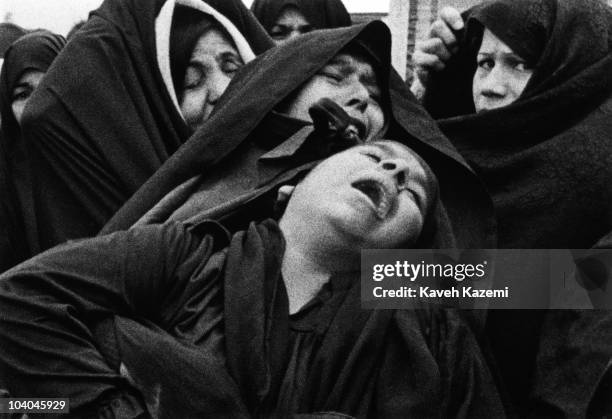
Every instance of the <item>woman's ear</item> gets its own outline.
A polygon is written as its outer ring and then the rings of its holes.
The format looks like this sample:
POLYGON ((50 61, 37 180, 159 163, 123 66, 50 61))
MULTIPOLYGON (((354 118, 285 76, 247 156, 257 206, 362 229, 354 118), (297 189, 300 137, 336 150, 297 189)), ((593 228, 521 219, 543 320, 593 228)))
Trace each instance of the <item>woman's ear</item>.
POLYGON ((284 185, 279 188, 277 195, 277 204, 286 205, 286 204, 290 198, 296 186, 292 185, 284 185))
POLYGON ((274 213, 276 219, 280 219, 284 213, 290 198, 296 186, 290 185, 283 185, 278 189, 277 196, 276 200, 274 204, 274 213))

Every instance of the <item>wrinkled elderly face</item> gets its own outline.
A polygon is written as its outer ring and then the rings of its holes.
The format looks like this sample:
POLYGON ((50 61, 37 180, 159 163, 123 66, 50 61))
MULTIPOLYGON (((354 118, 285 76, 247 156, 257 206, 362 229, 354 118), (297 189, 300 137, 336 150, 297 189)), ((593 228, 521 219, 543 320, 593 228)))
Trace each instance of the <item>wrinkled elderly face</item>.
POLYGON ((311 31, 314 29, 301 12, 295 7, 290 6, 283 8, 274 25, 270 30, 269 34, 277 45, 284 43, 303 34, 311 31))
POLYGON ((332 156, 320 163, 294 190, 281 221, 281 229, 292 228, 286 224, 294 222, 309 226, 313 231, 329 232, 346 247, 356 251, 362 248, 390 248, 416 243, 420 235, 428 209, 432 204, 434 191, 430 190, 432 181, 430 173, 411 149, 399 143, 391 141, 378 141, 358 146, 332 156))
POLYGON ((199 127, 207 120, 224 91, 239 68, 244 64, 232 41, 223 33, 216 29, 210 29, 201 36, 196 44, 186 71, 180 103, 181 112, 188 126, 195 131, 199 127))
POLYGON ((481 46, 478 52, 477 59, 478 66, 473 79, 473 96, 475 108, 477 112, 494 109, 509 105, 518 99, 524 90, 533 72, 526 64, 525 60, 516 54, 504 43, 491 32, 485 28, 481 46))
POLYGON ((30 97, 40 83, 45 73, 38 70, 30 70, 23 73, 16 84, 11 93, 11 106, 14 116, 18 123, 21 123, 21 119, 23 114, 24 109, 30 97))
POLYGON ((343 108, 346 113, 363 124, 364 132, 364 141, 369 141, 381 137, 384 133, 386 117, 381 102, 381 87, 377 76, 371 64, 362 59, 352 55, 340 53, 328 63, 304 85, 285 111, 290 116, 304 120, 310 121, 309 109, 322 98, 326 97, 334 101, 343 108))

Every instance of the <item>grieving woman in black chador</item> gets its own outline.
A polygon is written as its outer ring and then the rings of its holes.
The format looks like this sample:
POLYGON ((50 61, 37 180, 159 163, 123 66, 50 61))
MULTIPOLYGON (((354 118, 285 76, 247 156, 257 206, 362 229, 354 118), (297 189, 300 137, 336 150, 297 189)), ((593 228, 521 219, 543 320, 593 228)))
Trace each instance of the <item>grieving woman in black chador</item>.
POLYGON ((317 29, 326 29, 351 26, 351 17, 341 0, 255 0, 251 6, 252 12, 277 44, 283 43, 295 37, 317 29))
POLYGON ((278 189, 280 221, 268 219, 232 236, 218 224, 209 221, 190 228, 181 223, 147 226, 59 246, 0 276, 0 339, 0 372, 14 397, 68 397, 74 417, 292 417, 299 414, 315 417, 502 417, 504 413, 497 391, 474 335, 458 312, 417 302, 414 310, 361 310, 359 273, 361 248, 446 248, 454 246, 454 237, 439 197, 436 176, 423 159, 407 146, 391 141, 376 141, 346 150, 324 160, 295 186, 295 178, 278 189))
MULTIPOLYGON (((484 2, 461 15, 448 9, 432 27, 432 38, 421 45, 415 56, 418 78, 425 83, 424 103, 446 134, 488 187, 496 207, 500 248, 589 248, 612 227, 612 142, 612 100, 612 10, 602 2, 583 0, 499 0, 484 2)), ((502 372, 515 399, 523 410, 546 416, 563 412, 569 417, 584 415, 610 358, 610 345, 592 345, 594 339, 610 342, 611 331, 602 312, 503 312, 491 312, 487 328, 502 372)), ((536 288, 547 288, 548 278, 543 278, 536 288)))
POLYGON ((361 142, 383 137, 405 143, 427 158, 443 185, 454 185, 440 190, 442 201, 457 222, 453 227, 461 241, 457 244, 465 248, 494 246, 495 229, 490 202, 473 173, 408 90, 390 64, 390 32, 382 22, 373 22, 368 25, 312 32, 267 52, 249 64, 233 79, 228 91, 207 123, 152 176, 103 229, 105 233, 126 229, 137 223, 143 224, 176 221, 196 222, 203 218, 226 219, 229 229, 244 215, 246 220, 253 220, 257 207, 248 203, 264 194, 273 200, 268 191, 294 169, 313 162, 354 141, 361 142), (348 117, 348 122, 343 122, 342 114, 348 117))
POLYGON ((543 0, 515 2, 499 0, 485 3, 466 12, 466 37, 460 40, 459 50, 451 59, 442 72, 432 72, 424 99, 426 108, 438 121, 443 130, 481 176, 493 196, 498 214, 500 248, 588 248, 611 227, 610 207, 612 188, 608 182, 611 172, 612 144, 608 140, 612 119, 608 117, 612 78, 606 77, 612 70, 611 40, 612 16, 611 9, 599 2, 543 0), (490 54, 478 54, 484 33, 487 38, 501 40, 513 53, 504 61, 493 62, 490 54), (510 68, 516 76, 504 79, 518 79, 523 88, 498 86, 483 79, 483 74, 492 79, 505 68, 510 68))
POLYGON ((6 50, 2 69, 0 73, 0 198, 0 272, 29 257, 27 245, 25 222, 31 218, 22 216, 23 208, 31 208, 32 197, 24 145, 21 136, 20 122, 25 106, 31 95, 38 86, 50 66, 64 46, 66 41, 62 36, 46 31, 36 31, 21 37, 6 50))
POLYGON ((35 95, 23 122, 24 137, 31 152, 33 176, 35 184, 36 231, 30 244, 33 253, 68 239, 94 235, 134 191, 163 164, 208 117, 237 69, 274 44, 240 0, 127 0, 106 0, 74 37, 35 95))

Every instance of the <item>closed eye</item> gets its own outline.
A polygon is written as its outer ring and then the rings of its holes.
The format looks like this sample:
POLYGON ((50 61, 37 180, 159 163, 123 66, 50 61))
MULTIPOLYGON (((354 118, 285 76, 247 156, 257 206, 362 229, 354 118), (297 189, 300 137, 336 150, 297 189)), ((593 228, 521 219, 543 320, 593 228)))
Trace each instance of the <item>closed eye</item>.
POLYGON ((270 36, 274 39, 284 39, 289 36, 291 32, 291 28, 288 27, 283 25, 275 25, 270 31, 270 36))
POLYGON ((373 161, 377 163, 378 163, 383 159, 374 153, 366 152, 362 154, 367 157, 373 161))
POLYGON ((238 70, 241 66, 242 65, 237 62, 232 60, 224 60, 221 65, 221 67, 224 73, 229 74, 233 74, 238 71, 238 70))
POLYGON ((343 80, 343 76, 340 74, 336 72, 329 70, 324 69, 318 73, 321 76, 323 76, 335 82, 340 82, 343 80))

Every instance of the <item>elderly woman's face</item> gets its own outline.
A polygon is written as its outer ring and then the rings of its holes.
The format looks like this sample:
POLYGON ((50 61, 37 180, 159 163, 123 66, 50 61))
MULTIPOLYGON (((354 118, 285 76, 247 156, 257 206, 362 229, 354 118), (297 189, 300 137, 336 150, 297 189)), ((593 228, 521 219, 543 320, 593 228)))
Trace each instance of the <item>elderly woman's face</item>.
POLYGON ((292 117, 310 121, 309 109, 321 99, 326 97, 334 101, 343 108, 348 115, 358 120, 364 125, 365 141, 369 141, 380 137, 383 133, 386 118, 381 101, 381 90, 378 78, 371 64, 360 58, 348 54, 340 53, 328 63, 304 85, 285 111, 292 117))
POLYGON ((473 96, 475 108, 477 112, 494 109, 509 105, 518 99, 524 90, 534 70, 527 67, 525 60, 516 54, 490 31, 485 28, 481 46, 478 52, 477 61, 478 66, 473 79, 473 96))
POLYGON ((424 219, 433 198, 430 188, 432 181, 428 172, 412 150, 402 144, 391 141, 378 141, 355 147, 330 157, 318 165, 296 188, 288 203, 281 225, 289 219, 310 225, 315 231, 328 232, 342 243, 357 248, 392 248, 417 242, 424 223, 424 219))
POLYGON ((30 70, 23 73, 16 84, 11 93, 11 108, 16 120, 20 124, 25 107, 30 97, 40 83, 45 73, 38 70, 30 70))
POLYGON ((303 34, 311 31, 314 29, 301 12, 295 7, 285 7, 279 15, 274 25, 270 30, 269 34, 277 45, 284 43, 303 34))
POLYGON ((232 41, 220 31, 215 29, 210 29, 200 37, 191 56, 190 62, 186 70, 180 107, 183 116, 186 122, 194 131, 202 125, 209 117, 222 94, 237 71, 244 64, 232 41))

